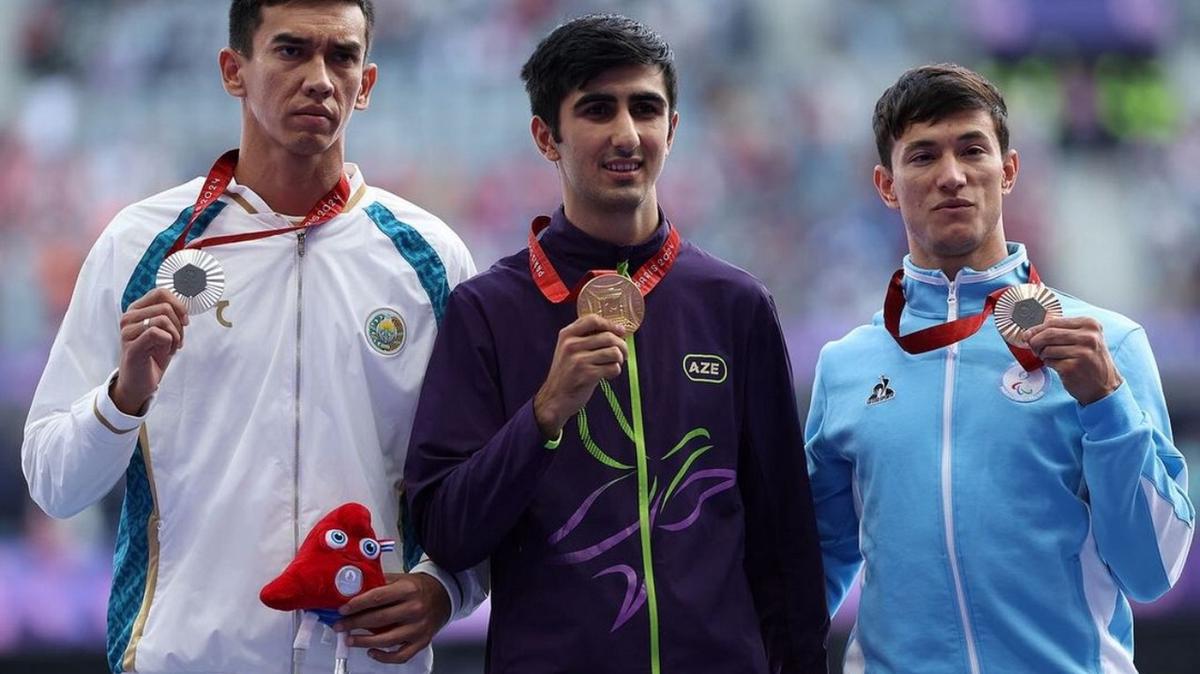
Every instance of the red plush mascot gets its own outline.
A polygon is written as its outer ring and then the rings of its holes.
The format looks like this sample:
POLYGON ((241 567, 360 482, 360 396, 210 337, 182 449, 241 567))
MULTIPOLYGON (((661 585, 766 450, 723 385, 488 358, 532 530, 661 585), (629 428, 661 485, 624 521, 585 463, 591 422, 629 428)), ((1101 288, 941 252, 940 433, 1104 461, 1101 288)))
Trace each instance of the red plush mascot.
MULTIPOLYGON (((337 609, 353 597, 386 583, 380 560, 381 553, 394 550, 394 540, 378 540, 371 525, 371 515, 366 507, 357 503, 347 503, 326 514, 308 534, 294 559, 280 575, 262 588, 259 599, 267 606, 282 611, 303 610, 305 615, 293 645, 299 658, 306 651, 317 622, 331 625, 341 618, 337 609)), ((335 674, 346 674, 348 651, 345 633, 338 633, 335 666, 335 674)))

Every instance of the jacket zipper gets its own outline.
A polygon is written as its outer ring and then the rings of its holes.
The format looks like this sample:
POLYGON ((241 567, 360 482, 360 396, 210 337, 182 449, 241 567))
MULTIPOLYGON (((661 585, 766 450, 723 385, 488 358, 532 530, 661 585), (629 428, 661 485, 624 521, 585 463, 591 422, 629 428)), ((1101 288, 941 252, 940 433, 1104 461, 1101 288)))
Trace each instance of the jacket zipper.
MULTIPOLYGON (((297 234, 297 273, 296 346, 294 406, 294 452, 293 475, 293 542, 294 552, 298 552, 300 542, 299 529, 300 431, 301 357, 301 326, 303 290, 303 261, 306 243, 306 230, 300 230, 297 234)), ((293 648, 292 653, 292 672, 297 673, 300 663, 293 648)), ((299 628, 300 612, 294 612, 293 633, 299 628)))
POLYGON ((298 552, 299 542, 299 487, 300 433, 301 360, 301 329, 303 278, 303 259, 305 252, 305 238, 306 230, 302 230, 297 233, 297 279, 296 346, 294 408, 295 428, 294 436, 293 493, 293 521, 294 549, 298 552))
MULTIPOLYGON (((971 674, 980 674, 980 669, 976 647, 965 598, 964 585, 958 563, 954 530, 952 483, 952 430, 953 396, 959 348, 959 343, 949 345, 947 351, 943 400, 942 445, 941 467, 942 499, 946 546, 955 589, 960 618, 966 642, 971 674)), ((947 299, 947 322, 955 320, 958 316, 958 305, 957 298, 958 278, 950 281, 947 299)))

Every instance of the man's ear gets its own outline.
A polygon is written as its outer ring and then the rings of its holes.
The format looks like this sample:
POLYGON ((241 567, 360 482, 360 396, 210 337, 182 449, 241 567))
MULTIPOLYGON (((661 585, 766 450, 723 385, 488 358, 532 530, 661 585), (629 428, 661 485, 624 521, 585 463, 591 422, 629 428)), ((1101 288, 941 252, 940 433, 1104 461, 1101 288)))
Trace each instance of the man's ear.
POLYGON ((670 122, 668 133, 666 149, 667 155, 669 153, 674 141, 676 131, 680 118, 679 112, 676 110, 671 113, 670 122))
POLYGON ((1002 194, 1009 194, 1015 185, 1019 169, 1020 160, 1016 150, 1011 148, 1006 154, 1003 161, 1002 194))
POLYGON ((355 110, 366 110, 368 107, 371 93, 376 83, 378 75, 378 66, 374 63, 368 63, 363 71, 360 84, 360 90, 355 102, 355 110))
POLYGON ((242 78, 242 70, 246 58, 232 48, 226 47, 220 50, 218 58, 223 88, 231 95, 238 98, 244 98, 246 94, 244 82, 242 78))
POLYGON ((890 208, 895 209, 899 209, 899 201, 894 190, 894 179, 891 170, 881 165, 876 165, 874 168, 873 178, 875 187, 882 201, 890 208))
POLYGON ((539 116, 534 116, 531 121, 531 134, 537 147, 539 152, 548 160, 552 162, 560 161, 561 157, 557 147, 557 142, 554 137, 554 133, 547 122, 546 122, 539 116))

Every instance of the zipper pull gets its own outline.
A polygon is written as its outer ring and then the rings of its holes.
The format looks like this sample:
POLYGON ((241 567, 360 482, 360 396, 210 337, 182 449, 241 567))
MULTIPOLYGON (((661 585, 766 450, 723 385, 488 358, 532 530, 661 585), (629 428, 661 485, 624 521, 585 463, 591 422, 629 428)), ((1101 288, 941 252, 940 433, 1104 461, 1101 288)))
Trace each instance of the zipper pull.
POLYGON ((300 230, 297 234, 297 239, 298 253, 299 257, 303 257, 305 253, 305 249, 306 235, 307 230, 300 230))

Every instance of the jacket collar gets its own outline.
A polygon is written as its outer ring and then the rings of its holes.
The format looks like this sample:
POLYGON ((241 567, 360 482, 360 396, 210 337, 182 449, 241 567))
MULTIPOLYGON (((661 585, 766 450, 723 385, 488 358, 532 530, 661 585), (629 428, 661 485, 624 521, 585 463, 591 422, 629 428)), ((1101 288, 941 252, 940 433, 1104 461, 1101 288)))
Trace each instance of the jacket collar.
POLYGON ((566 286, 570 289, 588 271, 596 269, 615 269, 620 262, 628 261, 631 274, 658 251, 667 237, 669 229, 663 212, 659 208, 659 224, 653 235, 645 242, 631 246, 621 246, 595 238, 572 224, 565 215, 564 209, 560 206, 551 217, 551 223, 541 234, 539 241, 566 286))
POLYGON ((953 280, 947 278, 942 269, 923 269, 913 263, 910 255, 905 256, 903 263, 904 275, 903 285, 908 311, 930 317, 947 317, 950 295, 954 293, 958 317, 981 311, 987 296, 995 290, 1028 282, 1030 265, 1025 245, 1010 241, 1007 245, 1008 255, 996 264, 984 270, 976 270, 965 266, 953 280))

